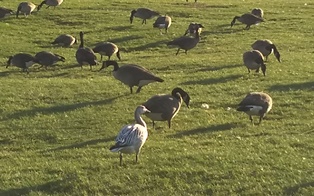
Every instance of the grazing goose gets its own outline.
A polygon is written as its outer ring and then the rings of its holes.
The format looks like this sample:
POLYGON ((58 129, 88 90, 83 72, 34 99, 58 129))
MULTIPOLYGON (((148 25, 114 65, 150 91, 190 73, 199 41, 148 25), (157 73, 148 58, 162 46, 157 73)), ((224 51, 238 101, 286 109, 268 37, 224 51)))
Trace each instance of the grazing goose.
POLYGON ((243 61, 248 70, 249 74, 250 72, 250 70, 256 70, 257 74, 259 72, 259 68, 261 68, 262 71, 264 76, 266 75, 266 64, 264 62, 264 58, 261 52, 257 50, 251 50, 253 51, 248 51, 243 54, 243 61))
POLYGON ((101 60, 102 62, 103 55, 108 56, 108 60, 110 60, 110 59, 113 54, 117 54, 116 55, 119 60, 121 60, 119 49, 117 45, 113 43, 109 42, 100 42, 102 43, 98 43, 93 49, 94 53, 99 53, 101 56, 101 60))
POLYGON ((143 106, 138 106, 135 111, 134 115, 136 123, 134 124, 127 125, 122 128, 116 138, 116 144, 109 148, 111 152, 119 152, 120 156, 120 167, 122 164, 122 153, 130 154, 135 153, 136 155, 136 164, 138 161, 138 157, 140 153, 140 151, 142 147, 146 141, 148 134, 147 127, 145 121, 142 119, 141 114, 149 113, 150 111, 143 106))
POLYGON ((251 46, 254 50, 259 50, 263 55, 266 59, 267 60, 269 55, 273 52, 279 63, 280 62, 281 62, 280 58, 280 54, 276 47, 271 41, 266 39, 267 40, 258 40, 254 42, 251 46))
POLYGON ((18 18, 19 12, 23 13, 26 18, 29 15, 35 10, 36 6, 36 5, 30 2, 21 2, 18 7, 17 10, 16 14, 16 18, 18 18))
POLYGON ((199 43, 200 39, 200 35, 199 30, 196 31, 196 35, 195 37, 191 37, 185 36, 175 39, 174 40, 167 43, 168 46, 174 46, 178 47, 178 49, 176 54, 177 56, 180 50, 181 49, 185 50, 185 54, 187 54, 187 51, 193 48, 199 43))
POLYGON ((104 61, 102 66, 100 70, 101 70, 111 65, 114 67, 113 72, 113 74, 114 78, 120 81, 131 88, 130 89, 131 95, 134 91, 132 90, 133 86, 138 86, 136 93, 139 93, 142 87, 150 83, 155 82, 163 82, 164 80, 154 75, 146 69, 140 66, 132 64, 124 65, 120 67, 119 67, 117 62, 115 61, 107 60, 109 61, 104 61))
POLYGON ((10 56, 8 62, 7 60, 7 64, 6 68, 11 65, 21 68, 23 72, 25 72, 29 73, 28 68, 30 67, 37 62, 35 58, 31 55, 26 53, 19 53, 13 56, 10 56))
POLYGON ((252 8, 251 14, 252 14, 261 18, 263 18, 264 14, 263 10, 260 8, 254 8, 253 10, 252 8))
POLYGON ((81 42, 79 47, 76 52, 76 59, 79 64, 81 67, 82 68, 84 64, 90 65, 90 69, 92 69, 92 65, 93 66, 97 64, 96 56, 94 52, 89 48, 88 47, 84 47, 84 41, 83 36, 84 34, 81 30, 80 34, 80 38, 81 42))
POLYGON ((165 28, 163 29, 165 29, 165 33, 169 32, 168 31, 168 29, 171 25, 171 17, 169 16, 159 16, 156 20, 153 25, 154 28, 159 28, 161 34, 161 29, 165 28))
POLYGON ((13 14, 13 11, 10 9, 5 8, 1 7, 0 8, 0 19, 4 18, 9 15, 13 14))
POLYGON ((171 128, 171 121, 179 111, 182 103, 184 101, 188 108, 189 108, 190 97, 187 92, 180 88, 174 88, 171 93, 171 95, 156 95, 152 97, 144 103, 141 105, 144 105, 147 109, 151 111, 151 112, 146 114, 147 117, 151 119, 153 123, 153 128, 155 125, 155 121, 168 121, 168 127, 171 128))
POLYGON ((197 32, 198 30, 200 34, 202 30, 203 27, 204 29, 204 26, 202 24, 198 23, 190 23, 187 30, 186 31, 184 35, 185 36, 188 34, 190 34, 190 36, 196 36, 197 32))
POLYGON ((264 22, 264 19, 261 18, 257 16, 250 13, 245 13, 247 14, 244 14, 240 16, 235 16, 231 23, 231 27, 235 24, 236 20, 240 21, 242 23, 247 25, 245 29, 250 29, 250 26, 256 24, 261 23, 259 22, 264 22))
POLYGON ((73 46, 72 45, 77 43, 77 42, 76 38, 71 35, 67 34, 63 34, 59 35, 53 42, 50 43, 52 44, 56 44, 60 46, 67 47, 73 46))
POLYGON ((262 92, 251 92, 241 101, 238 108, 237 107, 237 111, 242 111, 249 115, 249 118, 253 124, 253 119, 252 117, 253 115, 261 117, 259 118, 259 122, 260 124, 262 120, 269 111, 271 110, 273 102, 271 97, 267 94, 262 92))
POLYGON ((142 23, 143 24, 145 23, 146 25, 146 20, 149 19, 150 19, 156 16, 159 16, 159 13, 147 8, 138 8, 137 10, 133 10, 131 11, 130 22, 132 25, 134 17, 137 17, 142 19, 143 20, 142 23))
POLYGON ((40 51, 42 52, 38 52, 35 56, 37 63, 41 65, 41 67, 40 68, 44 66, 45 66, 46 70, 48 66, 51 66, 57 62, 60 61, 64 62, 65 60, 65 58, 61 56, 60 55, 45 51, 40 51))
POLYGON ((53 6, 54 8, 59 5, 62 4, 63 0, 44 0, 44 2, 43 0, 39 6, 38 5, 37 11, 39 11, 44 4, 46 4, 48 9, 50 6, 53 6))

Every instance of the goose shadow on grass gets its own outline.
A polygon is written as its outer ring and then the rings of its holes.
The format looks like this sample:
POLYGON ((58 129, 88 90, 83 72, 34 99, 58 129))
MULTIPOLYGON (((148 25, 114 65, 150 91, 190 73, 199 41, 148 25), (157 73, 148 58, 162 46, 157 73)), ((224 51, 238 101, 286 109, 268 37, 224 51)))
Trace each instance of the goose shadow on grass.
POLYGON ((53 149, 50 149, 42 151, 43 152, 59 151, 64 150, 76 148, 81 148, 91 145, 97 145, 95 144, 100 143, 112 142, 114 141, 116 137, 109 137, 111 138, 100 139, 96 139, 83 142, 79 143, 77 143, 65 146, 61 146, 53 149))
POLYGON ((190 130, 182 131, 172 135, 170 137, 180 138, 186 136, 194 135, 198 134, 211 133, 221 131, 226 131, 231 129, 237 126, 237 124, 235 123, 224 123, 226 124, 213 125, 211 126, 198 128, 190 130))
POLYGON ((225 69, 230 69, 245 66, 242 64, 234 64, 232 65, 226 65, 211 67, 204 67, 197 70, 198 71, 202 72, 207 71, 217 71, 225 69))
POLYGON ((141 51, 146 50, 150 48, 160 47, 161 46, 165 46, 166 48, 166 43, 170 40, 162 40, 160 41, 154 42, 145 44, 145 45, 134 47, 132 48, 128 48, 128 51, 141 51))
POLYGON ((306 188, 314 187, 314 181, 310 181, 312 182, 307 182, 298 184, 294 186, 289 187, 285 187, 283 191, 284 194, 282 195, 296 195, 299 190, 299 189, 306 188))
POLYGON ((64 180, 55 180, 57 181, 52 181, 39 185, 32 186, 19 188, 15 188, 6 190, 0 190, 0 195, 15 196, 28 195, 32 192, 34 192, 38 191, 43 192, 47 194, 54 194, 57 192, 63 192, 62 188, 62 184, 66 181, 64 180))
POLYGON ((211 78, 199 80, 197 80, 187 81, 179 84, 184 85, 197 85, 195 84, 203 85, 216 84, 221 83, 225 83, 230 81, 235 80, 239 78, 243 77, 243 75, 239 75, 240 74, 236 75, 230 75, 225 77, 215 78, 211 78))
POLYGON ((314 88, 314 81, 310 81, 310 82, 297 83, 285 84, 278 84, 274 85, 269 88, 270 91, 283 91, 300 90, 312 90, 313 92, 314 88))
POLYGON ((65 105, 60 105, 49 107, 40 107, 28 110, 23 110, 9 115, 3 118, 3 120, 19 119, 23 117, 31 117, 36 115, 39 113, 46 115, 71 111, 81 108, 87 107, 92 105, 93 106, 110 104, 111 103, 116 99, 124 95, 121 95, 116 97, 105 99, 106 100, 95 101, 91 101, 78 103, 65 105))
MULTIPOLYGON (((133 35, 129 35, 131 36, 126 36, 112 39, 101 41, 104 42, 111 42, 117 44, 123 42, 125 42, 133 40, 145 38, 143 36, 133 35)), ((100 43, 102 42, 98 42, 94 44, 91 46, 95 46, 99 43, 100 43)))

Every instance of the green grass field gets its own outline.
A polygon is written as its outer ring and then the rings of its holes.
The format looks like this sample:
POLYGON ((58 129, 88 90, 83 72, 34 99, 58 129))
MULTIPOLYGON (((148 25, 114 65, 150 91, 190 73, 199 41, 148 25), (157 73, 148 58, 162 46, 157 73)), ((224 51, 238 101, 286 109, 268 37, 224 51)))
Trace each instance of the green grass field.
MULTIPOLYGON (((192 195, 314 195, 314 106, 313 102, 314 80, 313 17, 314 3, 288 0, 266 1, 249 0, 243 1, 226 0, 222 1, 208 0, 189 1, 145 0, 66 0, 59 7, 40 10, 27 18, 11 16, 0 21, 0 84, 1 88, 0 127, 0 195, 192 195), (157 122, 157 127, 153 129, 150 120, 144 117, 148 125, 149 137, 141 151, 139 163, 135 164, 135 155, 124 155, 124 165, 120 167, 118 153, 111 153, 109 149, 121 127, 134 121, 134 108, 156 94, 169 93, 177 85, 187 91, 192 99, 190 109, 184 106, 172 122, 171 130, 165 122, 157 122), (70 48, 55 47, 50 44, 58 34, 68 33, 77 36, 81 30, 85 32, 85 46, 92 47, 99 41, 112 41, 120 47, 122 60, 118 64, 134 63, 143 66, 166 81, 162 83, 154 83, 144 86, 140 94, 130 94, 129 88, 113 78, 111 67, 99 72, 100 64, 90 71, 89 66, 77 67, 75 56, 78 44, 70 48), (267 61, 267 75, 248 73, 242 61, 242 54, 251 49, 251 44, 258 39, 269 39, 275 43, 282 57, 282 63, 278 62, 272 54, 267 61), (247 115, 236 111, 236 106, 249 91, 263 91, 272 96, 274 103, 272 110, 260 125, 252 125, 247 115), (8 57, 20 52, 34 54, 44 50, 54 52, 65 57, 67 61, 46 69, 38 69, 39 65, 34 65, 28 74, 13 66, 6 68, 8 57), (200 43, 186 55, 182 52, 175 57, 176 49, 167 47, 166 42, 183 35, 190 22, 198 22, 204 25, 200 43), (146 25, 142 25, 140 19, 135 18, 132 25, 129 21, 130 11, 139 7, 147 7, 172 17, 173 22, 167 34, 160 34, 158 29, 151 28, 154 20, 148 20, 146 25), (230 29, 232 18, 247 12, 256 7, 264 9, 266 22, 244 31, 245 25, 238 23, 230 29), (204 103, 209 104, 209 109, 201 108, 204 103)), ((16 10, 19 0, 2 1, 0 6, 16 10)), ((41 0, 32 2, 38 5, 41 0)))

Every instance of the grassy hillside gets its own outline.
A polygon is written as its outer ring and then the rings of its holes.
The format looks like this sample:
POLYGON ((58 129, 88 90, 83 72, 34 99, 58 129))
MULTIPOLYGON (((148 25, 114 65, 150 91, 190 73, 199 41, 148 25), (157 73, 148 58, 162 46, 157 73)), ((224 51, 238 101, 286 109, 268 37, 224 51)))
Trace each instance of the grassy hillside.
MULTIPOLYGON (((313 47, 313 14, 314 4, 290 0, 264 1, 200 0, 196 3, 183 0, 166 1, 112 0, 66 0, 57 8, 42 9, 26 18, 21 16, 17 19, 13 16, 0 20, 0 88, 0 127, 0 195, 311 195, 314 191, 314 153, 313 92, 314 88, 313 47), (153 129, 150 119, 143 117, 148 124, 149 137, 141 152, 138 164, 134 164, 135 155, 124 155, 124 166, 119 166, 118 154, 110 152, 109 149, 121 127, 134 121, 134 108, 155 94, 168 93, 178 85, 190 94, 192 101, 189 110, 185 105, 171 123, 173 128, 169 129, 166 122, 157 122, 157 127, 153 129), (121 65, 129 63, 141 65, 166 81, 162 83, 154 83, 144 87, 140 94, 130 94, 129 88, 113 78, 110 67, 99 72, 100 64, 91 71, 88 66, 78 67, 75 56, 78 45, 68 48, 55 47, 50 44, 58 34, 68 33, 78 37, 80 31, 85 31, 85 46, 92 47, 100 41, 111 41, 117 44, 121 51, 121 65), (272 54, 268 59, 266 77, 261 74, 248 73, 242 61, 242 54, 250 49, 251 44, 258 39, 269 39, 275 43, 282 57, 282 63, 278 62, 272 54), (264 91, 272 96, 274 103, 273 109, 260 125, 252 125, 246 114, 237 112, 235 107, 249 91, 264 91), (20 52, 35 54, 40 51, 50 51, 64 56, 67 60, 45 70, 34 64, 28 75, 13 65, 5 69, 8 57, 20 52), (182 52, 175 57, 176 49, 167 47, 166 42, 183 35, 190 22, 200 22, 204 27, 200 43, 186 55, 182 52), (160 34, 158 29, 152 29, 153 19, 142 25, 140 19, 135 18, 132 25, 129 21, 130 11, 139 7, 147 7, 172 17, 173 22, 167 34, 160 34), (233 17, 247 12, 256 7, 264 9, 266 22, 244 31, 245 25, 238 23, 230 29, 233 17), (209 105, 208 109, 201 108, 204 103, 209 105)), ((1 1, 0 6, 16 10, 19 1, 1 1)), ((42 1, 36 0, 37 6, 42 1)))

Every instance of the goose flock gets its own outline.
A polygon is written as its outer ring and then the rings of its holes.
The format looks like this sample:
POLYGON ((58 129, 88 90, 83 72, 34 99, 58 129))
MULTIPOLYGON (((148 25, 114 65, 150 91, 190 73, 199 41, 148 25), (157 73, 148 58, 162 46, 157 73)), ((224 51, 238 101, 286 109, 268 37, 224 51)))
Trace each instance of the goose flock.
MULTIPOLYGON (((154 95, 140 105, 135 108, 134 116, 136 123, 127 125, 121 129, 116 138, 116 143, 109 150, 113 152, 119 152, 120 156, 120 165, 122 165, 122 153, 130 154, 135 153, 137 163, 140 151, 148 137, 147 126, 141 115, 145 114, 153 123, 153 129, 155 126, 155 121, 167 121, 169 129, 171 126, 171 121, 179 112, 183 101, 189 109, 190 99, 189 94, 181 88, 177 87, 172 90, 171 94, 162 94, 154 95)), ((85 65, 92 67, 99 64, 96 54, 100 55, 101 66, 100 70, 113 65, 113 77, 129 87, 132 95, 134 86, 138 87, 135 93, 140 93, 142 87, 154 82, 164 82, 164 79, 157 76, 144 67, 134 64, 127 64, 119 66, 117 61, 111 60, 112 56, 116 55, 117 59, 121 60, 119 47, 115 43, 109 42, 99 42, 94 48, 84 47, 84 32, 80 31, 79 34, 80 40, 80 44, 75 54, 76 61, 81 68, 85 65), (107 60, 103 61, 103 56, 108 56, 107 60)), ((264 76, 266 76, 266 62, 269 56, 272 52, 280 63, 280 52, 272 41, 265 39, 263 40, 256 40, 251 46, 252 49, 243 53, 243 63, 250 74, 251 69, 257 72, 261 69, 264 76)), ((249 117, 250 121, 253 123, 253 116, 259 116, 259 124, 271 109, 273 102, 271 97, 267 94, 263 92, 250 92, 244 98, 238 105, 237 111, 245 112, 249 117)), ((60 55, 45 51, 40 51, 35 56, 25 53, 20 53, 10 56, 7 63, 7 67, 12 65, 22 69, 22 71, 29 73, 29 68, 34 64, 38 64, 46 68, 60 61, 64 62, 65 58, 60 55)), ((199 23, 190 23, 187 29, 182 36, 167 42, 167 46, 177 47, 176 56, 181 49, 186 53, 197 46, 200 41, 200 35, 204 26, 199 23)), ((159 29, 161 34, 163 28, 167 34, 172 22, 171 16, 167 15, 162 15, 158 12, 147 8, 139 8, 130 11, 130 24, 134 23, 134 18, 138 18, 142 20, 143 25, 147 24, 147 21, 157 17, 152 26, 159 29)), ((264 22, 264 13, 262 9, 258 8, 254 8, 251 12, 234 17, 231 23, 231 28, 238 21, 246 25, 245 29, 248 30, 254 25, 264 22)), ((66 47, 72 47, 77 41, 75 36, 67 34, 60 34, 50 44, 66 47)), ((16 19, 21 14, 27 17, 36 9, 36 5, 30 2, 22 2, 17 6, 16 19)), ((60 6, 64 0, 43 0, 37 8, 38 12, 45 4, 47 8, 60 6)), ((0 7, 0 18, 4 18, 14 14, 13 10, 0 7)))

